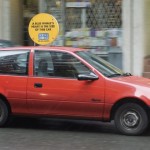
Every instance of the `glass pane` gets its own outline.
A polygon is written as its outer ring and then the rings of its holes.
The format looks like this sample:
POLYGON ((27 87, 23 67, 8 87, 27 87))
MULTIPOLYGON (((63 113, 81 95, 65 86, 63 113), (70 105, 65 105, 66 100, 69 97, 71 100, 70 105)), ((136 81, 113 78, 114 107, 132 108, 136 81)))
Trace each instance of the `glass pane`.
POLYGON ((5 74, 10 74, 23 75, 27 75, 28 73, 28 63, 29 51, 23 51, 19 50, 21 51, 0 51, 0 73, 5 74))
POLYGON ((39 76, 53 76, 54 70, 53 64, 52 61, 51 55, 49 51, 40 51, 36 50, 35 52, 34 63, 34 75, 39 76))
POLYGON ((80 74, 90 74, 91 72, 90 70, 75 57, 72 55, 68 53, 56 52, 52 52, 52 58, 54 66, 54 72, 55 76, 62 77, 77 78, 77 75, 80 74))

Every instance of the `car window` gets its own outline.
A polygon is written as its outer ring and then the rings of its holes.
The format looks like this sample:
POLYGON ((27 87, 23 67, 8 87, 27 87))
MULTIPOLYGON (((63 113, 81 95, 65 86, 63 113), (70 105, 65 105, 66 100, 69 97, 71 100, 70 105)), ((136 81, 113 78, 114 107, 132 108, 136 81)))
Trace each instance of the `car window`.
POLYGON ((34 75, 37 76, 53 76, 54 70, 52 60, 51 55, 49 51, 41 51, 37 50, 35 51, 34 62, 34 75))
POLYGON ((28 65, 29 51, 20 50, 14 51, 16 50, 12 51, 13 50, 9 51, 9 50, 7 51, 0 51, 0 74, 8 74, 12 75, 10 74, 17 75, 27 75, 28 73, 28 65))
POLYGON ((55 77, 72 78, 77 78, 77 75, 80 74, 90 74, 91 72, 91 70, 87 67, 79 60, 77 58, 70 54, 65 52, 47 51, 35 51, 35 55, 34 60, 35 58, 34 65, 34 71, 36 76, 51 76, 55 77))
POLYGON ((85 60, 90 64, 101 73, 105 76, 108 77, 114 75, 112 76, 117 75, 122 75, 124 74, 123 71, 116 67, 106 61, 95 55, 87 51, 76 51, 78 52, 74 52, 83 59, 85 60))

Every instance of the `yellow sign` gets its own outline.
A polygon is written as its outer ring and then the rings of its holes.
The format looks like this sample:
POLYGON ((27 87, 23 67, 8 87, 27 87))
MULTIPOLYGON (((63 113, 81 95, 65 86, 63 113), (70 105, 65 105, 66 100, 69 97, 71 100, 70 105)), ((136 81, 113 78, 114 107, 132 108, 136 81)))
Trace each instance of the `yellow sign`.
POLYGON ((44 13, 40 13, 40 14, 35 15, 31 20, 29 24, 28 31, 31 38, 34 42, 40 45, 46 45, 52 43, 56 38, 59 32, 59 26, 57 21, 52 15, 44 13))

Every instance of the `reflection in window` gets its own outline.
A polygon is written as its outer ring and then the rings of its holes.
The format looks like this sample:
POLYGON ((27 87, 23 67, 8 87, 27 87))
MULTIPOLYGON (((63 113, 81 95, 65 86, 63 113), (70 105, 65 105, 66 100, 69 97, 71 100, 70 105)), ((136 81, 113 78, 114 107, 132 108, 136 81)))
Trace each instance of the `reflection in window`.
POLYGON ((55 76, 62 77, 73 78, 77 78, 77 75, 80 74, 90 74, 91 72, 82 62, 72 55, 68 53, 62 52, 52 52, 52 57, 53 61, 54 69, 55 76))
POLYGON ((27 75, 28 73, 28 63, 29 51, 23 51, 19 50, 21 51, 0 51, 0 73, 3 74, 7 74, 22 75, 27 75))
POLYGON ((34 75, 37 76, 53 76, 54 70, 52 60, 51 55, 49 51, 43 51, 37 50, 35 51, 34 64, 34 75))
POLYGON ((72 78, 77 78, 77 75, 80 74, 90 74, 91 72, 88 67, 87 67, 79 60, 77 58, 70 54, 65 52, 47 51, 37 51, 39 50, 35 51, 34 66, 34 74, 37 76, 48 76, 55 77, 72 78))

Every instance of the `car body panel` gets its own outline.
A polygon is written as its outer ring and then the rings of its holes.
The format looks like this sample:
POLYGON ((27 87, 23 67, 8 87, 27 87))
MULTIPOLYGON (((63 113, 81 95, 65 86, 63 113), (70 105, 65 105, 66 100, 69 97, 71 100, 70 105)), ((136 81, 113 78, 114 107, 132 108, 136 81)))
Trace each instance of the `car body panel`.
POLYGON ((150 84, 149 86, 150 80, 148 79, 147 79, 140 77, 132 76, 128 76, 130 77, 124 77, 114 78, 107 80, 106 85, 106 93, 105 102, 107 103, 114 104, 117 100, 122 99, 128 97, 138 98, 142 100, 148 105, 150 106, 150 100, 149 102, 150 97, 149 90, 150 84))
POLYGON ((1 86, 0 90, 0 94, 1 94, 6 97, 8 101, 10 104, 12 113, 26 113, 27 111, 27 107, 26 92, 27 80, 27 76, 23 77, 22 75, 22 77, 18 76, 2 75, 0 77, 0 86, 1 86))
POLYGON ((116 103, 122 99, 129 98, 136 98, 144 103, 149 107, 150 105, 150 96, 149 92, 150 84, 150 80, 141 77, 129 76, 126 77, 124 76, 109 78, 100 73, 99 71, 83 59, 78 56, 73 52, 80 51, 85 51, 82 49, 62 47, 46 47, 42 46, 38 47, 31 46, 33 47, 17 47, 1 49, 0 50, 30 50, 30 53, 28 67, 28 76, 5 75, 1 74, 0 77, 0 91, 1 95, 5 96, 7 100, 11 107, 12 114, 44 115, 49 116, 61 116, 70 117, 89 118, 94 119, 105 120, 109 120, 110 118, 112 108, 116 103), (76 79, 69 78, 47 77, 40 77, 34 76, 33 72, 34 68, 34 50, 62 51, 71 54, 77 58, 87 66, 92 72, 96 74, 99 78, 98 80, 90 81, 80 81, 76 79), (43 87, 35 87, 35 84, 39 84, 43 87))
POLYGON ((101 118, 102 116, 104 104, 104 85, 103 81, 99 82, 100 81, 79 81, 76 79, 48 78, 44 78, 31 77, 28 81, 28 87, 27 100, 29 107, 29 111, 32 111, 30 112, 36 114, 54 115, 79 116, 91 117, 101 118), (42 88, 35 88, 34 84, 36 83, 40 83, 42 84, 42 88), (97 82, 98 82, 102 85, 101 86, 97 86, 97 82))

